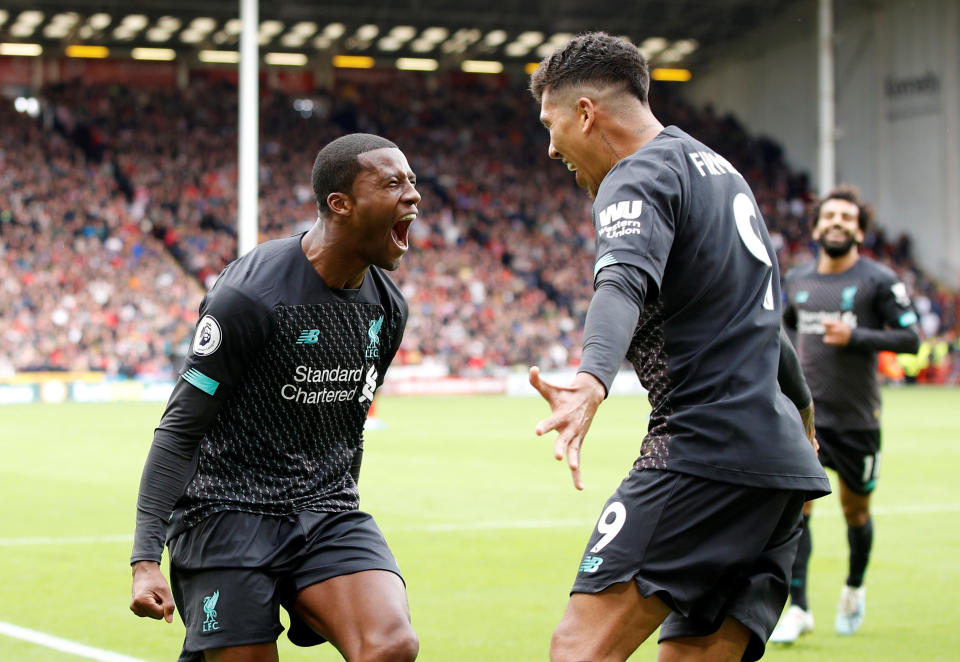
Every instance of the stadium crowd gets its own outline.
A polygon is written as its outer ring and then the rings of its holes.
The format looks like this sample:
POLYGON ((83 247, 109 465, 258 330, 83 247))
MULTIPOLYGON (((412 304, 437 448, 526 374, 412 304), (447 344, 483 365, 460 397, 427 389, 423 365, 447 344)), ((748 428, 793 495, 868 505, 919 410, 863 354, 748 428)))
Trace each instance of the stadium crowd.
POLYGON ((126 196, 119 190, 109 163, 89 161, 72 141, 15 112, 6 104, 0 106, 0 291, 3 325, 0 334, 0 377, 27 370, 104 371, 113 375, 170 374, 171 356, 185 349, 172 346, 190 336, 202 292, 197 282, 183 276, 182 269, 157 240, 143 230, 126 196))
MULTIPOLYGON (((44 89, 42 120, 33 120, 0 103, 0 303, 5 313, 0 345, 0 376, 15 370, 97 370, 115 374, 173 375, 189 340, 201 295, 236 252, 237 90, 226 82, 200 79, 183 89, 62 84, 44 89)), ((260 240, 306 230, 317 216, 309 173, 317 148, 344 132, 365 131, 387 136, 405 151, 420 181, 422 215, 413 226, 413 248, 395 277, 411 304, 410 321, 398 361, 407 364, 435 362, 460 375, 488 374, 534 363, 550 369, 578 363, 583 319, 591 292, 593 234, 588 202, 563 167, 546 160, 546 136, 528 92, 500 78, 453 77, 440 86, 435 78, 410 74, 367 83, 342 83, 333 92, 317 91, 306 104, 277 91, 263 90, 260 113, 260 240)), ((655 112, 723 153, 750 180, 778 250, 782 271, 815 255, 808 228, 811 194, 805 177, 791 172, 777 143, 750 135, 733 119, 671 99, 655 112)), ((911 288, 928 334, 956 338, 958 294, 928 278, 911 259, 909 238, 888 239, 878 226, 870 232, 864 251, 897 270, 911 288)))

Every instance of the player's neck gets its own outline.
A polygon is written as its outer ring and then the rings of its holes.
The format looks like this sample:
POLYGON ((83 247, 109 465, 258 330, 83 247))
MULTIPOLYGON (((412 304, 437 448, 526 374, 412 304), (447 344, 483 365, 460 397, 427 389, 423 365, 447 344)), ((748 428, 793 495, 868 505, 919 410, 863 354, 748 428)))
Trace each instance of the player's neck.
POLYGON ((821 249, 817 265, 817 272, 823 274, 829 274, 842 273, 853 267, 859 259, 859 254, 857 246, 853 246, 845 255, 837 257, 832 257, 821 249))
POLYGON ((625 98, 619 97, 599 107, 591 133, 598 157, 604 160, 604 165, 607 171, 621 160, 631 155, 655 138, 664 128, 652 113, 650 108, 635 98, 625 98))
POLYGON ((665 128, 652 113, 648 107, 641 105, 641 111, 635 115, 632 121, 624 127, 627 131, 623 138, 626 149, 626 155, 632 154, 653 140, 665 128))
POLYGON ((301 238, 301 248, 308 261, 327 286, 333 289, 356 289, 361 286, 364 278, 369 269, 369 264, 351 264, 344 258, 347 254, 337 242, 330 240, 327 236, 322 223, 318 222, 301 238))

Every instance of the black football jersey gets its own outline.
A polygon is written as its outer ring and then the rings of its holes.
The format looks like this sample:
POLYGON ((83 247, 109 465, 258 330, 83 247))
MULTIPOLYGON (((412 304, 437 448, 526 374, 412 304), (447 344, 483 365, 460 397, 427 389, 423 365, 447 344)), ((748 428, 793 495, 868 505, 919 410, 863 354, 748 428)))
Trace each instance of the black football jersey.
POLYGON ((232 510, 282 516, 302 510, 339 511, 358 508, 358 489, 349 469, 362 441, 367 410, 400 343, 408 308, 397 286, 377 267, 371 266, 359 290, 329 289, 304 255, 299 235, 262 244, 227 267, 200 305, 200 320, 181 377, 210 397, 223 399, 218 414, 200 442, 196 471, 178 502, 176 513, 187 527, 217 511, 232 510))
POLYGON ((807 490, 812 496, 829 492, 829 483, 805 434, 796 408, 781 392, 777 382, 781 309, 779 277, 775 253, 750 187, 729 162, 676 127, 667 127, 653 140, 612 168, 599 188, 593 208, 597 245, 595 274, 610 264, 631 264, 645 271, 650 285, 642 313, 627 355, 648 393, 653 412, 635 466, 640 469, 666 469, 744 485, 807 490))
POLYGON ((816 261, 791 269, 785 280, 785 325, 796 332, 797 348, 804 374, 814 399, 817 426, 838 429, 879 429, 881 405, 877 365, 877 347, 898 351, 916 351, 910 347, 898 348, 899 336, 907 335, 908 346, 911 334, 896 333, 916 324, 918 320, 904 285, 891 270, 866 257, 861 257, 846 272, 823 274, 816 272, 816 261), (829 319, 842 321, 852 328, 850 343, 844 347, 823 343, 824 321, 829 319), (870 331, 892 329, 881 335, 870 331))

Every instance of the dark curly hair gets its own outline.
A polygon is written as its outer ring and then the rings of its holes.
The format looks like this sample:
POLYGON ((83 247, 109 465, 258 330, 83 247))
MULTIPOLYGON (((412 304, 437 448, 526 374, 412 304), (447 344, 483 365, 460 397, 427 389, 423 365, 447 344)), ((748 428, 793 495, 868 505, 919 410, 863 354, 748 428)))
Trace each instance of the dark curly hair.
POLYGON ((586 83, 619 84, 647 105, 650 78, 647 61, 637 48, 628 42, 604 32, 592 32, 578 35, 543 60, 531 76, 530 91, 539 104, 547 87, 553 90, 586 83))
POLYGON ((312 185, 317 201, 318 211, 322 216, 328 209, 327 198, 331 192, 351 192, 355 178, 362 168, 357 158, 359 154, 383 148, 397 148, 396 144, 377 135, 362 133, 355 133, 343 136, 332 141, 320 150, 316 157, 312 170, 312 185))

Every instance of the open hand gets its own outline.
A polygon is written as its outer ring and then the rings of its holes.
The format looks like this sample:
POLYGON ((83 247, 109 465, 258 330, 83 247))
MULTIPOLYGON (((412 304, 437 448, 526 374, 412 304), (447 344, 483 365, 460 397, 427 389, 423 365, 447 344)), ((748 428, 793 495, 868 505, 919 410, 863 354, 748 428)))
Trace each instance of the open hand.
POLYGON ((554 444, 554 456, 558 461, 566 457, 575 488, 581 491, 584 487, 580 470, 580 456, 582 444, 596 411, 606 394, 604 385, 590 373, 578 373, 570 386, 559 386, 541 379, 538 366, 530 367, 529 380, 551 407, 552 415, 538 423, 535 430, 538 437, 552 430, 559 432, 554 444))

